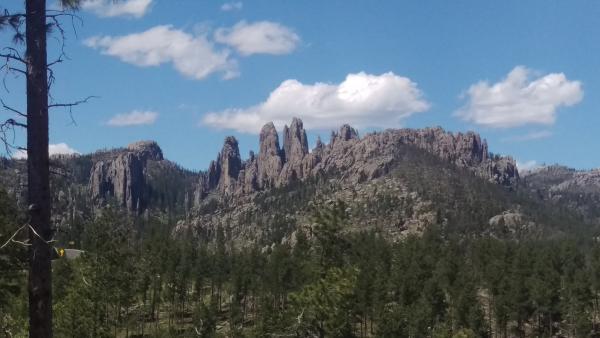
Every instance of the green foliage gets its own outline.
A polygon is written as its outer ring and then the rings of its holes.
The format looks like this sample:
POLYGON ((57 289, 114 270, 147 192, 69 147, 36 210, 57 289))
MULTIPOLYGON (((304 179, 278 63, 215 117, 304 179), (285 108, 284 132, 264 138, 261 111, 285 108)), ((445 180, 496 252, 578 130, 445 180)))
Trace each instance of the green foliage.
POLYGON ((338 201, 328 208, 315 208, 313 222, 316 225, 313 230, 316 241, 316 247, 320 265, 324 269, 331 267, 341 267, 345 264, 344 259, 345 254, 349 248, 345 238, 341 236, 342 229, 344 229, 347 218, 346 211, 346 205, 342 202, 338 201))
MULTIPOLYGON (((71 273, 64 275, 65 269, 56 269, 54 272, 54 284, 55 290, 64 290, 56 293, 54 299, 59 299, 54 303, 55 329, 55 334, 59 337, 89 337, 91 332, 98 336, 109 336, 109 332, 98 327, 96 316, 98 309, 94 309, 94 305, 99 305, 99 297, 94 293, 98 291, 90 285, 83 274, 75 274, 71 273)), ((85 268, 81 262, 75 262, 71 268, 75 271, 80 268, 85 268)), ((63 261, 54 265, 70 265, 73 263, 63 261)))
POLYGON ((199 303, 194 311, 193 319, 193 323, 194 327, 197 331, 200 337, 206 338, 215 337, 216 333, 216 329, 218 318, 218 308, 217 301, 215 297, 210 297, 209 305, 202 302, 199 303))
POLYGON ((290 296, 297 318, 296 333, 302 336, 335 337, 353 337, 353 307, 354 293, 357 271, 349 269, 343 270, 335 267, 328 270, 322 278, 315 282, 304 287, 301 291, 290 296))
POLYGON ((100 337, 110 336, 113 331, 119 329, 129 314, 128 310, 135 302, 137 264, 134 257, 135 252, 132 243, 131 225, 123 214, 119 214, 107 207, 98 219, 86 225, 83 237, 83 248, 85 252, 81 258, 72 263, 61 261, 55 264, 54 272, 57 297, 55 302, 56 316, 56 331, 66 336, 79 337, 87 336, 100 337))
POLYGON ((176 216, 186 215, 185 213, 191 206, 192 198, 194 195, 194 184, 197 179, 193 172, 184 169, 170 162, 166 162, 147 161, 147 190, 146 192, 148 207, 165 212, 171 215, 176 216))
MULTIPOLYGON (((348 208, 342 203, 331 203, 315 207, 312 228, 297 229, 292 239, 265 246, 251 244, 237 248, 228 239, 227 226, 217 227, 214 241, 195 238, 191 232, 178 238, 172 236, 173 223, 152 217, 135 220, 110 208, 103 209, 100 216, 84 225, 80 239, 84 255, 74 260, 59 259, 53 262, 56 335, 60 337, 120 337, 133 335, 155 337, 263 337, 267 336, 316 337, 491 337, 564 336, 583 337, 598 334, 600 279, 600 242, 581 237, 511 241, 484 236, 476 237, 458 235, 442 227, 432 226, 420 236, 411 236, 392 244, 383 233, 375 231, 347 232, 348 208)), ((17 335, 26 328, 26 310, 22 291, 1 287, 1 328, 17 335)), ((2 229, 16 229, 18 216, 7 196, 0 194, 0 217, 2 229)), ((24 274, 9 275, 5 259, 0 280, 5 285, 24 285, 24 274)))
POLYGON ((0 246, 4 246, 0 251, 0 335, 4 332, 9 332, 14 335, 23 334, 26 328, 26 289, 27 277, 24 271, 26 264, 26 251, 24 246, 18 243, 9 241, 16 232, 15 240, 23 241, 28 229, 18 231, 21 226, 19 214, 16 208, 16 203, 9 197, 7 193, 0 189, 0 246))

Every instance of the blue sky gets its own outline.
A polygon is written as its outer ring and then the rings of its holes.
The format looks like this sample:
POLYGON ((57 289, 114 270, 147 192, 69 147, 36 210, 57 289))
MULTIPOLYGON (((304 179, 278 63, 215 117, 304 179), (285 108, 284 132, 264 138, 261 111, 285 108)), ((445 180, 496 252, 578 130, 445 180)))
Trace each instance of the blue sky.
MULTIPOLYGON (((51 92, 57 101, 74 101, 92 95, 100 97, 72 110, 76 125, 72 124, 67 110, 53 110, 51 117, 51 142, 57 152, 73 149, 84 154, 102 148, 119 147, 140 139, 156 139, 167 158, 193 170, 205 169, 216 156, 226 135, 238 137, 243 157, 259 147, 257 133, 262 123, 272 120, 279 126, 297 116, 304 120, 312 145, 319 134, 327 141, 331 130, 348 121, 362 132, 387 128, 441 126, 450 131, 475 130, 488 140, 491 152, 512 155, 524 166, 558 163, 581 169, 600 167, 598 130, 600 99, 600 24, 600 2, 596 1, 306 1, 235 1, 231 2, 184 0, 175 2, 163 0, 90 0, 79 13, 84 24, 76 24, 77 36, 67 23, 66 51, 70 59, 55 67, 56 79, 51 92)), ((0 90, 0 97, 10 105, 24 110, 23 80, 7 77, 8 92, 0 90)), ((11 37, 6 32, 1 34, 0 43, 5 47, 11 37)), ((50 58, 57 55, 57 44, 51 44, 50 58)), ((24 145, 22 134, 16 140, 24 145)))

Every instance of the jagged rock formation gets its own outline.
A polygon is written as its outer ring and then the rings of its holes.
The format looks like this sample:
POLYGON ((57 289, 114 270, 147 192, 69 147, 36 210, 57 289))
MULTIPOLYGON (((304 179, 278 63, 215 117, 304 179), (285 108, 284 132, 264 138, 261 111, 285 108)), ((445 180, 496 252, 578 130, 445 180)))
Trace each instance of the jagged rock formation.
POLYGON ((242 164, 237 140, 233 137, 230 136, 225 139, 224 145, 218 157, 216 166, 219 171, 216 174, 218 178, 218 190, 224 194, 233 194, 241 168, 242 164))
POLYGON ((294 118, 290 126, 285 126, 283 133, 283 149, 280 148, 278 133, 273 123, 266 124, 259 133, 260 143, 258 157, 251 153, 249 160, 241 162, 237 141, 232 137, 228 137, 216 161, 212 162, 207 173, 200 176, 196 202, 200 201, 212 191, 219 192, 221 197, 241 196, 275 187, 285 186, 295 181, 317 176, 337 173, 346 179, 355 182, 361 182, 385 175, 395 160, 394 153, 399 145, 409 145, 423 150, 459 167, 469 169, 475 174, 488 180, 509 187, 514 186, 519 178, 515 160, 505 157, 489 156, 487 142, 472 132, 452 134, 440 128, 410 129, 390 129, 382 132, 372 133, 360 138, 358 132, 350 126, 345 124, 336 132, 332 132, 330 144, 324 145, 319 139, 314 150, 309 152, 306 132, 300 119, 294 118))
MULTIPOLYGON (((295 119, 282 130, 282 147, 274 123, 268 123, 261 129, 258 153, 250 152, 248 159, 241 159, 238 142, 233 136, 225 138, 222 149, 206 171, 190 172, 165 159, 160 148, 155 142, 139 142, 120 149, 107 150, 71 157, 53 157, 53 166, 63 174, 53 177, 53 222, 61 229, 92 216, 102 206, 112 200, 133 213, 168 215, 179 221, 177 229, 191 229, 211 239, 218 228, 246 243, 250 241, 273 242, 287 236, 297 227, 311 227, 311 203, 345 201, 353 218, 348 227, 358 229, 369 228, 380 229, 396 239, 411 233, 419 233, 432 224, 468 227, 497 234, 542 233, 552 221, 574 224, 582 214, 583 221, 600 223, 600 170, 578 171, 561 167, 549 167, 527 174, 524 180, 520 179, 514 160, 489 153, 487 143, 473 132, 451 133, 440 128, 408 129, 392 129, 361 135, 348 124, 332 133, 328 145, 317 138, 314 149, 309 150, 306 132, 301 119, 295 119)), ((26 186, 24 161, 0 160, 0 181, 12 195, 19 197, 26 186)))
POLYGON ((509 234, 513 235, 521 233, 531 233, 536 231, 536 224, 533 222, 527 219, 527 217, 518 211, 513 211, 509 210, 497 215, 493 216, 489 221, 489 227, 488 232, 495 234, 509 234))
MULTIPOLYGON (((519 177, 514 160, 504 157, 490 156, 486 142, 473 132, 452 134, 440 128, 410 129, 391 129, 359 136, 358 132, 349 125, 343 125, 337 132, 332 132, 329 144, 324 144, 319 137, 313 150, 309 150, 307 135, 301 120, 296 118, 283 129, 282 146, 280 146, 279 135, 273 123, 268 123, 262 128, 259 137, 260 143, 258 153, 251 152, 248 158, 243 160, 240 155, 238 141, 233 137, 227 137, 219 154, 206 171, 198 173, 187 171, 164 159, 160 147, 154 142, 148 141, 134 143, 125 148, 97 152, 92 154, 53 159, 64 167, 65 178, 61 178, 60 188, 56 200, 72 209, 88 208, 92 211, 110 201, 114 201, 131 212, 140 213, 147 209, 176 212, 178 217, 198 215, 212 201, 229 205, 239 205, 275 188, 290 186, 295 182, 336 179, 351 185, 367 183, 380 178, 385 179, 392 169, 403 164, 397 153, 402 146, 409 146, 430 154, 446 163, 462 168, 491 182, 510 187, 515 187, 519 177)), ((18 161, 4 161, 0 163, 3 176, 2 182, 18 197, 24 185, 18 161)), ((589 185, 582 177, 573 181, 589 185)))
POLYGON ((140 142, 135 142, 127 146, 127 150, 136 154, 142 160, 146 160, 151 159, 149 160, 159 161, 164 159, 163 154, 161 149, 157 143, 153 141, 138 141, 140 142))
POLYGON ((307 173, 305 175, 305 169, 310 170, 310 168, 303 165, 303 160, 309 153, 308 143, 306 133, 303 127, 302 121, 298 118, 294 118, 289 128, 288 128, 287 124, 284 129, 284 150, 283 154, 285 163, 279 176, 280 184, 286 184, 294 180, 304 178, 307 173))
POLYGON ((147 206, 146 189, 146 163, 148 160, 157 161, 163 161, 163 155, 159 146, 154 141, 144 141, 131 144, 124 151, 119 153, 115 158, 111 158, 95 162, 91 170, 89 184, 91 197, 95 204, 101 204, 113 198, 117 200, 121 205, 132 211, 141 211, 147 206))
MULTIPOLYGON (((55 218, 60 227, 68 227, 77 216, 82 219, 110 201, 138 215, 145 211, 168 213, 181 220, 181 227, 193 227, 210 237, 219 226, 236 228, 229 231, 239 238, 251 240, 261 237, 268 242, 271 232, 259 227, 281 226, 270 225, 272 213, 281 213, 285 219, 301 226, 309 226, 307 201, 312 198, 323 200, 342 200, 350 205, 361 226, 378 227, 384 224, 388 232, 395 238, 410 232, 419 232, 431 224, 445 222, 440 216, 440 201, 416 192, 423 185, 420 177, 400 178, 394 176, 399 167, 407 167, 411 160, 403 157, 407 150, 436 160, 429 170, 440 170, 437 181, 455 175, 473 177, 477 183, 465 183, 466 189, 482 182, 477 177, 487 180, 496 188, 500 185, 512 188, 517 186, 519 175, 514 161, 510 158, 489 155, 486 142, 473 132, 452 134, 440 128, 410 129, 393 129, 361 135, 347 124, 331 134, 330 143, 324 144, 319 137, 313 150, 309 150, 307 135, 301 119, 294 119, 283 130, 282 147, 274 123, 267 123, 261 130, 258 153, 251 152, 247 159, 241 159, 238 142, 233 136, 225 138, 222 149, 206 171, 200 172, 187 171, 164 159, 160 147, 154 142, 136 142, 125 148, 97 152, 93 154, 53 159, 63 167, 64 177, 56 177, 55 218), (284 211, 290 205, 297 209, 284 211), (303 202, 296 206, 299 197, 303 202)), ((19 161, 2 161, 0 182, 8 184, 18 182, 22 172, 19 161)), ((505 209, 491 211, 483 222, 512 206, 507 204, 505 209)), ((453 198, 462 198, 466 193, 456 190, 453 198)), ((589 185, 587 181, 575 177, 573 182, 589 185)), ((445 206, 443 210, 451 210, 455 206, 445 206)), ((428 190, 436 190, 438 186, 429 186, 428 190)), ((16 196, 21 188, 13 189, 16 196)))
MULTIPOLYGON (((283 166, 282 152, 279 145, 279 139, 277 131, 273 123, 268 123, 261 129, 260 136, 260 140, 259 153, 256 159, 257 175, 256 180, 259 189, 263 189, 276 186, 277 182, 278 176, 283 166)), ((250 173, 246 173, 248 176, 250 173)))

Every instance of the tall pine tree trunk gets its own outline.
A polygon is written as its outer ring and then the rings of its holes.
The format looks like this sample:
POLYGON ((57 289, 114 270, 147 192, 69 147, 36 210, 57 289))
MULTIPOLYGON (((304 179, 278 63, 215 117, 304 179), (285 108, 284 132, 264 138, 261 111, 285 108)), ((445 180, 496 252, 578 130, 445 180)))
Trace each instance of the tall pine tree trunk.
POLYGON ((27 112, 28 196, 30 224, 32 228, 29 232, 30 241, 29 254, 30 265, 28 282, 29 302, 29 337, 52 338, 52 299, 51 276, 51 247, 47 242, 52 238, 52 231, 50 225, 50 205, 48 135, 48 91, 46 37, 46 0, 26 0, 26 10, 27 112))

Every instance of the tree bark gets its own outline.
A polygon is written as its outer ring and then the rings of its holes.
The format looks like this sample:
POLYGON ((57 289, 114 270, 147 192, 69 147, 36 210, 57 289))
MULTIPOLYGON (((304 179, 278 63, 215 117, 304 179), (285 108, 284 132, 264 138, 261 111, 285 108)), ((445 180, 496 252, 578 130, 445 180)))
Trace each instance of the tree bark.
POLYGON ((28 282, 29 304, 29 337, 52 338, 52 332, 51 244, 46 243, 52 239, 52 230, 50 224, 50 211, 51 206, 49 180, 48 127, 48 90, 46 36, 46 0, 26 0, 26 21, 27 101, 27 146, 29 222, 30 226, 29 235, 31 245, 29 249, 29 273, 28 282))

